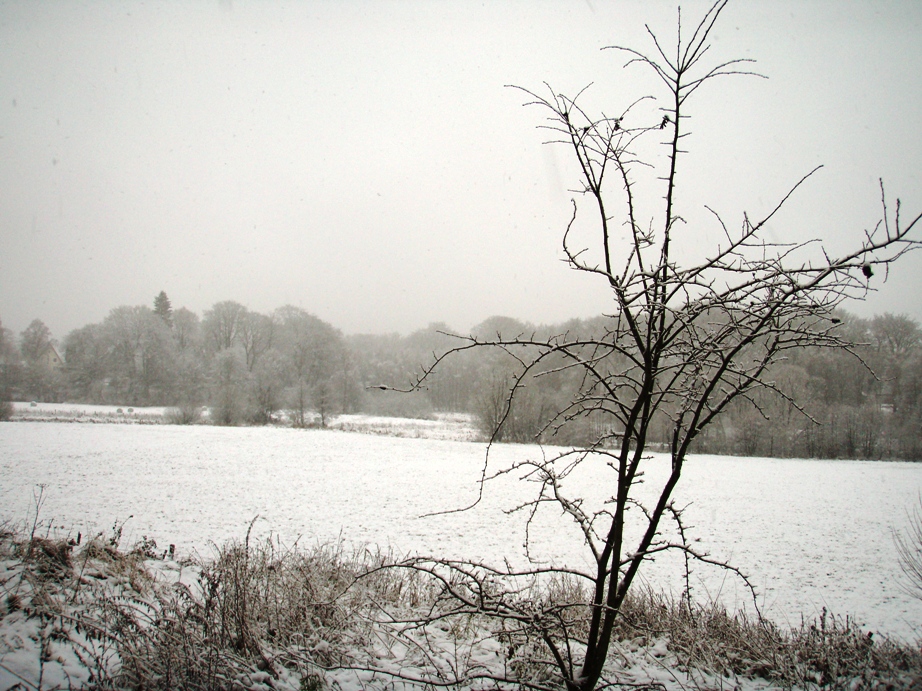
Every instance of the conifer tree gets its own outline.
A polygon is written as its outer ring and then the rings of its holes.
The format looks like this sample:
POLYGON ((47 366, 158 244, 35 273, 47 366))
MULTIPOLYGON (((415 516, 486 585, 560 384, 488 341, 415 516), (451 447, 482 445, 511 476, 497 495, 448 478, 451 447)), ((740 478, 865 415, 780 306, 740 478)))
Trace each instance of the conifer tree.
POLYGON ((165 291, 161 291, 155 298, 154 303, 154 313, 158 315, 168 326, 172 327, 172 308, 171 303, 165 291))

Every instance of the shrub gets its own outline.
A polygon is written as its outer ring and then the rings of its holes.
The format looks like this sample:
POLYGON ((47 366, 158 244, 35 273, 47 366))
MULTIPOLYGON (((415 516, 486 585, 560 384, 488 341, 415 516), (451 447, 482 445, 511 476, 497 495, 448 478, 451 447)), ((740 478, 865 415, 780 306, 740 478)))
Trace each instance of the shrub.
POLYGON ((189 425, 198 423, 201 420, 202 412, 199 406, 188 404, 183 404, 176 407, 170 408, 165 411, 164 416, 168 424, 181 425, 189 425))
POLYGON ((898 552, 900 565, 906 580, 901 584, 906 592, 915 598, 922 599, 922 496, 918 504, 909 516, 909 528, 905 533, 901 532, 893 533, 898 552))

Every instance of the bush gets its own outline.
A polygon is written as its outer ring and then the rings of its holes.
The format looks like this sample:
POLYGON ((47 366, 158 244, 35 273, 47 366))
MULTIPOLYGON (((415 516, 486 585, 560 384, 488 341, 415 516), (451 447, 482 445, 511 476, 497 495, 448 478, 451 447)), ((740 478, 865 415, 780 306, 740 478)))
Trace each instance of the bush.
POLYGON ((901 584, 906 592, 915 598, 922 599, 922 496, 918 504, 909 516, 909 527, 907 531, 893 533, 898 552, 900 565, 906 580, 901 584))
POLYGON ((0 398, 0 421, 4 421, 9 420, 12 418, 14 411, 13 403, 5 398, 0 398))
POLYGON ((202 413, 201 407, 189 404, 185 404, 166 410, 164 416, 168 424, 181 425, 189 425, 198 423, 201 419, 202 413))

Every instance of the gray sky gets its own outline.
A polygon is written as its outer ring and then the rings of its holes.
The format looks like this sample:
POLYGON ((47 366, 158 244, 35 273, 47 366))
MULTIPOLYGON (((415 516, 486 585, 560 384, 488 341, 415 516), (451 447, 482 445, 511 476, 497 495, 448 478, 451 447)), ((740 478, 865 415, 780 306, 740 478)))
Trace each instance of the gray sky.
MULTIPOLYGON (((494 313, 542 323, 598 314, 610 308, 605 287, 569 271, 561 261, 560 237, 570 213, 568 188, 576 182, 565 151, 542 146, 541 112, 522 107, 523 95, 505 84, 573 93, 593 81, 587 100, 614 114, 643 94, 663 95, 643 69, 621 70, 625 58, 600 48, 614 43, 649 48, 644 22, 667 38, 675 27, 675 6, 667 2, 581 0, 550 2, 329 2, 0 2, 0 321, 18 333, 35 317, 44 320, 58 338, 124 304, 149 304, 164 289, 174 304, 199 312, 230 298, 263 313, 290 302, 349 332, 413 331, 439 319, 462 331, 494 313)), ((814 165, 826 164, 771 226, 778 240, 826 237, 833 249, 858 240, 880 215, 878 178, 883 176, 890 198, 902 197, 908 212, 922 210, 922 77, 922 2, 735 0, 726 9, 712 40, 714 59, 753 58, 768 80, 738 77, 715 82, 690 103, 692 136, 679 187, 681 209, 693 219, 706 202, 736 228, 743 212, 763 213, 814 165)), ((922 256, 921 252, 903 261, 867 303, 847 306, 862 315, 891 311, 922 320, 922 256)), ((715 238, 715 228, 689 223, 688 242, 699 245, 715 238)), ((696 1, 682 4, 689 24, 710 4, 696 1)))

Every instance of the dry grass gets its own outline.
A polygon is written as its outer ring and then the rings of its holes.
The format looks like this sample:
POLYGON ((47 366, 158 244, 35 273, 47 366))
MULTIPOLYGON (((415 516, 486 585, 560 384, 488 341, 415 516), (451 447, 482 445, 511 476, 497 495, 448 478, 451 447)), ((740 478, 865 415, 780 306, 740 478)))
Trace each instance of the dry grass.
MULTIPOLYGON (((154 544, 147 540, 126 551, 116 538, 97 536, 81 545, 49 537, 21 537, 22 533, 0 525, 0 558, 11 564, 1 588, 3 618, 19 613, 37 622, 39 668, 50 665, 61 645, 68 645, 85 675, 75 687, 97 689, 302 689, 314 691, 329 687, 330 669, 377 669, 441 683, 499 674, 553 688, 557 676, 538 635, 527 626, 510 627, 481 615, 450 615, 444 588, 417 571, 389 568, 390 556, 366 551, 349 552, 335 546, 287 547, 273 540, 232 542, 216 549, 210 558, 180 563, 160 560, 154 544), (490 640, 499 664, 491 669, 476 652, 490 640)), ((715 688, 715 680, 761 679, 778 688, 835 689, 922 688, 922 656, 918 649, 868 636, 852 623, 829 616, 789 631, 711 605, 691 607, 650 592, 638 592, 625 603, 616 632, 610 675, 614 678, 654 645, 668 648, 671 664, 700 688, 715 688)), ((561 578, 515 595, 521 603, 565 625, 575 651, 585 632, 584 594, 573 580, 561 578)), ((483 681, 476 688, 494 687, 483 681)))
MULTIPOLYGON (((635 668, 639 659, 659 659, 655 664, 668 665, 685 675, 686 685, 695 688, 730 688, 744 680, 759 681, 776 689, 922 689, 922 651, 918 644, 911 646, 866 632, 851 619, 832 616, 824 610, 820 618, 791 629, 783 629, 769 621, 738 613, 732 614, 718 603, 695 604, 669 598, 651 590, 637 589, 627 597, 616 622, 609 662, 609 683, 619 687, 619 671, 635 668)), ((541 641, 541 635, 550 635, 560 649, 580 650, 587 637, 589 620, 588 594, 573 577, 562 575, 530 589, 520 602, 520 610, 534 612, 534 625, 510 625, 507 617, 499 635, 508 652, 508 664, 518 678, 542 685, 559 676, 541 641)))
MULTIPOLYGON (((68 643, 87 673, 86 689, 235 689, 271 687, 322 688, 323 670, 367 664, 355 654, 369 647, 375 615, 385 602, 390 609, 414 609, 433 599, 430 586, 421 578, 379 567, 387 561, 386 555, 369 552, 349 553, 338 547, 287 548, 272 540, 233 542, 216 549, 212 557, 178 564, 157 559, 156 546, 147 540, 126 551, 119 548, 117 539, 98 536, 78 547, 70 539, 20 538, 21 531, 0 530, 1 557, 19 565, 3 581, 4 616, 20 611, 40 623, 40 635, 68 643), (169 564, 174 570, 170 577, 161 567, 169 564)), ((37 654, 42 665, 51 658, 44 641, 37 654)))
POLYGON ((718 604, 693 605, 668 599, 648 590, 630 597, 625 609, 618 635, 621 640, 631 640, 631 636, 664 637, 682 667, 690 670, 733 678, 769 680, 781 688, 846 688, 853 689, 922 687, 922 655, 918 647, 909 647, 886 638, 877 638, 862 630, 853 620, 831 616, 824 610, 819 620, 802 623, 799 628, 784 630, 769 621, 756 619, 740 613, 732 614, 718 604))

